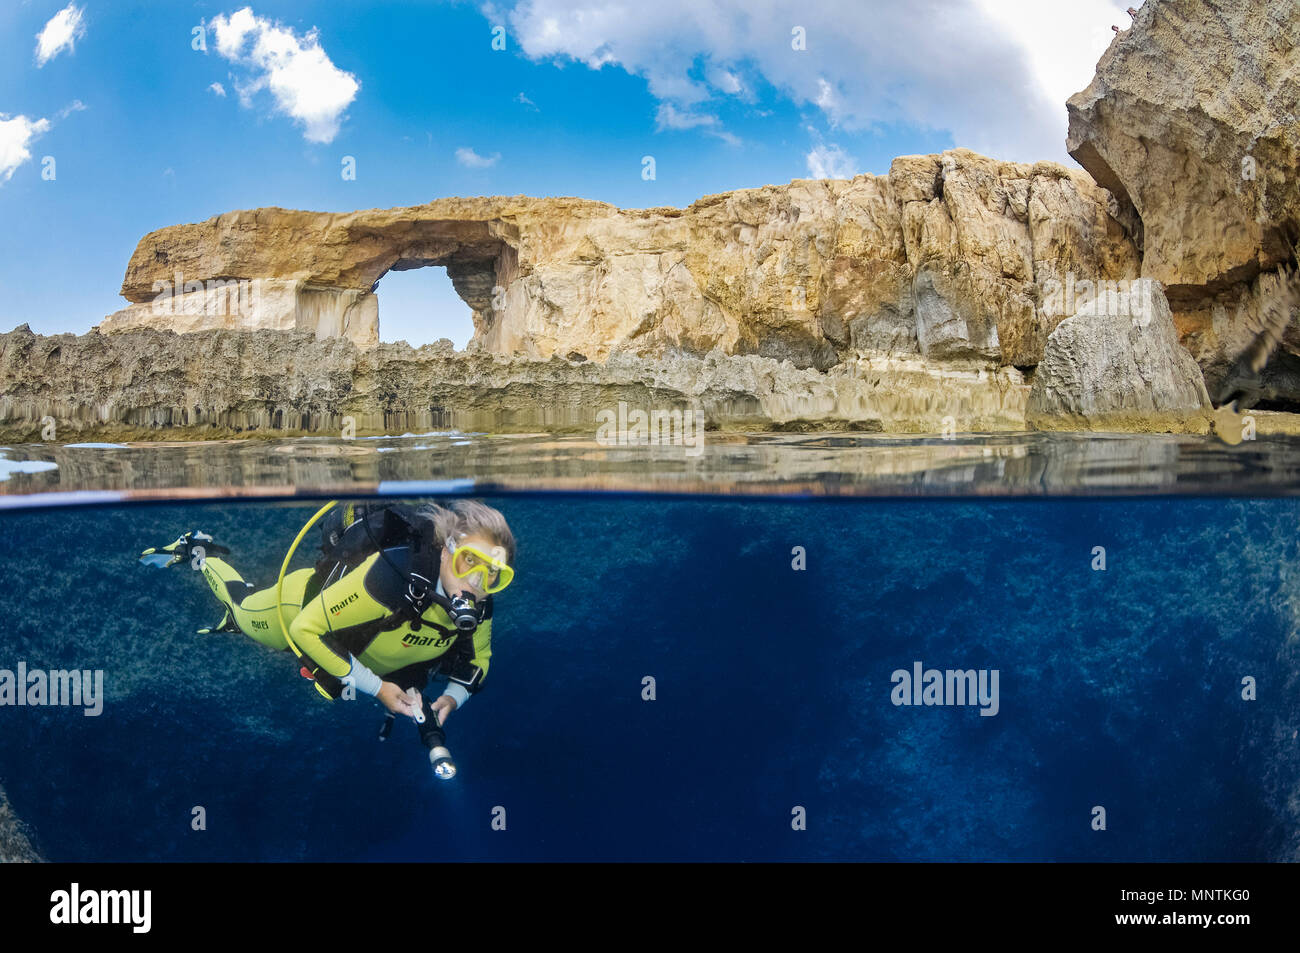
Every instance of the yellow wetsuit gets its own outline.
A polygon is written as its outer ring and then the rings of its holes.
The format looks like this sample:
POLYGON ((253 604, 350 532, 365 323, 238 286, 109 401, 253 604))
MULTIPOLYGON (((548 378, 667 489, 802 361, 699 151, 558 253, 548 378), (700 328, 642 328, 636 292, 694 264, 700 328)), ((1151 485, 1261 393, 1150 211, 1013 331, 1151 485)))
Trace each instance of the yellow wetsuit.
MULTIPOLYGON (((491 656, 491 597, 487 601, 484 618, 471 637, 460 634, 443 608, 435 603, 423 613, 419 630, 406 621, 387 631, 369 632, 370 624, 388 618, 402 602, 410 556, 408 546, 385 549, 386 561, 378 552, 313 596, 308 590, 314 571, 307 568, 285 575, 283 586, 285 611, 294 645, 327 675, 339 680, 352 672, 354 657, 379 677, 401 672, 409 677, 391 679, 401 687, 422 687, 434 660, 442 660, 438 668, 449 678, 449 691, 460 705, 481 687, 491 656), (404 574, 400 577, 389 560, 404 574)), ((201 569, 211 589, 226 608, 232 621, 244 634, 273 649, 288 649, 276 602, 275 586, 255 592, 228 563, 214 556, 204 559, 201 569)), ((318 676, 319 684, 331 681, 324 676, 318 676)))

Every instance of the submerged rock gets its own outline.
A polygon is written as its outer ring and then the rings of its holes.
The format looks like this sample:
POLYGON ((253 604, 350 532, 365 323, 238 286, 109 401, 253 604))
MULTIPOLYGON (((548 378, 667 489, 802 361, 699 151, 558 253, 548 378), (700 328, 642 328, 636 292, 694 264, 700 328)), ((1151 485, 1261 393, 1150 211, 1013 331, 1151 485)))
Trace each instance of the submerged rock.
POLYGON ((0 786, 0 863, 21 863, 40 862, 44 859, 32 844, 27 828, 14 812, 5 794, 4 789, 0 786))

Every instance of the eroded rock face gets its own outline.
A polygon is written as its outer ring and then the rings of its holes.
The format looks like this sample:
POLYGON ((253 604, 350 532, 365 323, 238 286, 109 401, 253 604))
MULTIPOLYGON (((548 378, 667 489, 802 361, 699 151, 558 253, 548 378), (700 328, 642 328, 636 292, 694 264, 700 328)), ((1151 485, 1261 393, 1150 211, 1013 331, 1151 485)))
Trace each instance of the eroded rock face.
POLYGON ((596 432, 599 411, 624 403, 645 410, 701 410, 710 428, 761 430, 797 426, 900 432, 1022 430, 1028 389, 1019 371, 975 361, 952 361, 940 366, 919 357, 878 353, 853 359, 824 372, 754 355, 669 355, 650 359, 617 353, 604 363, 582 360, 513 358, 455 351, 447 341, 414 349, 402 342, 361 349, 344 338, 318 339, 311 331, 205 331, 186 334, 140 329, 112 334, 37 336, 25 325, 0 337, 0 440, 39 440, 45 418, 53 420, 56 440, 202 438, 235 435, 321 433, 340 435, 350 418, 356 436, 438 429, 596 432))
POLYGON ((1144 241, 1143 275, 1164 282, 1173 301, 1202 287, 1216 290, 1276 264, 1284 252, 1278 234, 1300 221, 1300 6, 1291 0, 1147 0, 1130 29, 1119 34, 1099 62, 1093 83, 1069 100, 1069 152, 1104 186, 1134 206, 1142 222, 1144 241))
POLYGON ((104 332, 138 327, 312 330, 320 337, 342 335, 365 347, 378 342, 372 287, 388 270, 442 264, 475 316, 474 345, 495 354, 539 358, 577 353, 602 363, 616 352, 654 358, 671 353, 755 355, 826 370, 865 351, 1026 367, 1039 361, 1047 335, 1063 315, 1043 312, 1041 285, 1073 272, 1092 280, 1135 278, 1139 265, 1136 247, 1109 210, 1116 202, 1086 176, 1051 163, 1019 166, 956 150, 940 155, 899 158, 886 176, 861 175, 851 180, 808 180, 706 196, 685 209, 626 210, 579 199, 484 198, 444 199, 413 208, 330 214, 270 209, 228 213, 205 222, 162 229, 142 239, 128 266, 121 293, 134 303, 99 326, 104 332), (263 282, 263 302, 205 318, 212 282, 263 282), (156 313, 159 294, 181 317, 156 313), (183 301, 166 297, 179 287, 183 301))
POLYGON ((352 289, 316 288, 294 279, 214 279, 186 282, 179 272, 172 282, 160 282, 160 294, 152 301, 133 304, 108 316, 97 328, 105 333, 142 327, 163 327, 180 333, 215 329, 238 330, 264 329, 283 330, 306 329, 321 337, 344 337, 363 347, 378 344, 377 296, 352 289))
MULTIPOLYGON (((1251 333, 1262 273, 1286 260, 1288 236, 1300 235, 1300 10, 1293 0, 1148 0, 1102 58, 1092 85, 1070 99, 1069 149, 1092 175, 1048 163, 1014 165, 960 150, 896 159, 887 175, 790 183, 705 196, 687 208, 624 209, 581 199, 449 198, 412 208, 325 214, 271 208, 229 213, 203 223, 165 228, 142 239, 128 267, 121 293, 134 304, 105 320, 102 331, 163 327, 181 331, 270 329, 380 352, 375 284, 388 270, 443 265, 474 314, 472 353, 438 369, 436 407, 461 397, 437 389, 453 378, 473 396, 509 367, 521 407, 538 405, 551 384, 603 401, 638 374, 654 377, 669 395, 730 393, 735 419, 778 424, 801 416, 904 429, 945 417, 933 408, 965 403, 958 420, 1015 421, 1023 410, 1022 372, 1037 367, 1030 418, 1147 429, 1186 414, 1197 428, 1207 381, 1216 393, 1232 384, 1251 333), (1089 299, 1122 297, 1139 276, 1165 287, 1151 324, 1116 323, 1088 310, 1089 299)), ((1300 401, 1300 332, 1293 327, 1251 390, 1276 404, 1300 401)), ((409 374, 406 358, 349 357, 360 395, 386 373, 409 374)), ((281 400, 277 413, 311 419, 316 384, 301 383, 301 398, 281 400)), ((155 405, 190 421, 192 413, 168 394, 155 405)))
MULTIPOLYGON (((1176 423, 1181 419, 1205 421, 1201 426, 1208 428, 1209 399, 1200 369, 1186 349, 1181 346, 1166 297, 1155 282, 1143 282, 1143 303, 1129 314, 1119 315, 1096 309, 1064 319, 1049 337, 1043 359, 1036 370, 1026 412, 1031 423, 1047 426, 1109 427, 1126 418, 1146 417, 1176 423)), ((1191 429, 1185 423, 1172 429, 1191 429)))
MULTIPOLYGON (((1291 253, 1284 238, 1300 233, 1300 5, 1291 0, 1146 0, 1131 27, 1118 36, 1099 62, 1093 83, 1069 100, 1069 152, 1106 188, 1133 211, 1143 248, 1142 275, 1164 283, 1182 337, 1209 377, 1221 376, 1234 357, 1243 308, 1249 309, 1259 272, 1277 267, 1291 253)), ((1297 341, 1285 341, 1284 352, 1295 357, 1297 341)))

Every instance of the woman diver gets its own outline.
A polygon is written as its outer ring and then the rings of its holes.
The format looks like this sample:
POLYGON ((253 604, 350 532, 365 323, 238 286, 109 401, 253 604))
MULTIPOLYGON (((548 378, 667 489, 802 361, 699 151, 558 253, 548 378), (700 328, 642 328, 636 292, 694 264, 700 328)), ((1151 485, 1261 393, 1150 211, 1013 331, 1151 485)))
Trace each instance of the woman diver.
POLYGON ((513 581, 516 541, 502 513, 483 503, 459 499, 446 508, 437 504, 331 505, 322 526, 322 554, 314 567, 285 574, 278 585, 257 591, 217 554, 230 553, 206 534, 189 531, 168 546, 144 551, 140 561, 160 567, 186 562, 202 573, 225 611, 219 625, 199 632, 238 631, 271 649, 294 652, 302 663, 302 672, 325 698, 354 698, 357 691, 377 698, 390 713, 379 736, 385 739, 397 714, 412 717, 439 778, 455 776, 441 725, 481 687, 491 659, 492 598, 513 581), (446 685, 432 704, 422 693, 433 670, 446 685))

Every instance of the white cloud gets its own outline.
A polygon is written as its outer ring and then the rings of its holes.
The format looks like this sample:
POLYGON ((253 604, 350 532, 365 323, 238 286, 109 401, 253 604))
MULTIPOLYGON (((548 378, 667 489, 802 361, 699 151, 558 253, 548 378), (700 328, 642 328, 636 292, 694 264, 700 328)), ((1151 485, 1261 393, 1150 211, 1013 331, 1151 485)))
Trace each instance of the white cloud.
POLYGON ((842 148, 835 144, 818 144, 806 155, 807 167, 811 178, 824 178, 847 179, 857 175, 856 160, 844 152, 842 148))
POLYGON ((681 130, 701 128, 708 134, 721 139, 731 145, 739 145, 741 140, 733 134, 722 129, 719 117, 709 114, 702 114, 679 110, 670 103, 665 102, 660 104, 656 114, 656 130, 666 129, 681 130))
POLYGON ((248 36, 259 31, 259 19, 253 13, 250 7, 246 7, 229 16, 218 15, 214 19, 212 25, 217 37, 217 50, 223 57, 234 60, 238 58, 248 36))
POLYGON ((37 43, 35 50, 37 68, 42 67, 50 60, 64 50, 74 50, 74 41, 86 35, 83 20, 84 8, 79 8, 74 3, 70 3, 53 16, 36 37, 37 43))
POLYGON ((344 112, 354 100, 360 85, 355 76, 336 67, 320 45, 318 31, 314 28, 301 35, 266 18, 256 16, 248 6, 231 15, 214 17, 210 25, 216 35, 216 51, 245 71, 243 80, 236 78, 234 84, 243 106, 252 106, 254 95, 268 89, 274 99, 276 111, 288 116, 304 128, 304 138, 311 142, 329 143, 337 136, 344 112))
POLYGON ((1026 161, 1067 158, 1064 149, 1066 122, 1064 98, 1090 81, 1096 60, 1111 37, 1110 23, 1126 27, 1130 20, 1122 9, 1134 0, 1080 0, 1067 4, 1025 0, 857 0, 851 3, 809 3, 805 0, 655 0, 630 15, 624 6, 601 0, 507 0, 501 7, 485 6, 486 15, 506 24, 525 54, 534 60, 574 59, 596 70, 611 63, 645 79, 654 98, 688 114, 713 114, 728 97, 746 98, 761 80, 796 105, 815 107, 831 127, 860 133, 898 122, 949 133, 955 143, 996 157, 1026 161), (806 50, 792 49, 792 29, 805 30, 806 50))
POLYGON ((710 84, 724 93, 731 95, 740 95, 748 93, 741 79, 735 72, 714 66, 710 66, 707 77, 710 84))
POLYGON ((713 126, 719 124, 717 116, 702 114, 693 114, 679 110, 670 103, 662 103, 657 110, 656 123, 658 129, 688 129, 703 126, 713 126))
POLYGON ((10 117, 5 114, 0 114, 0 183, 9 181, 16 169, 31 158, 30 144, 50 129, 50 122, 46 119, 32 120, 22 115, 10 117))
POLYGON ((1061 104, 1062 126, 1065 122, 1064 103, 1070 96, 1086 87, 1092 80, 1097 62, 1115 36, 1112 24, 1126 30, 1133 22, 1125 11, 1130 6, 1141 7, 1141 0, 1072 0, 1068 3, 1043 3, 1039 0, 977 0, 978 6, 1017 42, 1027 57, 1034 79, 1052 101, 1061 104))
POLYGON ((226 91, 223 85, 219 82, 213 82, 207 89, 220 98, 226 98, 226 91))
POLYGON ((456 159, 463 166, 470 168, 486 168, 495 164, 500 159, 500 154, 496 153, 489 157, 479 155, 471 147, 460 147, 455 152, 456 159))
POLYGON ((831 84, 823 78, 818 77, 818 94, 815 101, 817 106, 830 117, 833 125, 835 124, 835 116, 840 108, 835 91, 831 84))
POLYGON ((526 105, 535 110, 538 108, 534 102, 521 91, 516 98, 516 101, 521 104, 526 105))
POLYGON ((86 110, 88 107, 80 100, 76 99, 62 109, 57 113, 57 117, 61 120, 74 113, 86 110))

